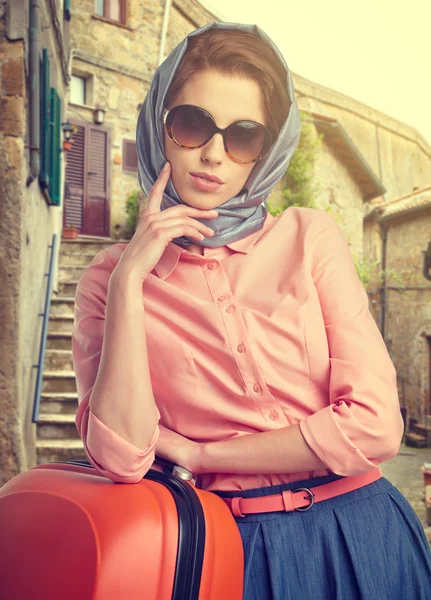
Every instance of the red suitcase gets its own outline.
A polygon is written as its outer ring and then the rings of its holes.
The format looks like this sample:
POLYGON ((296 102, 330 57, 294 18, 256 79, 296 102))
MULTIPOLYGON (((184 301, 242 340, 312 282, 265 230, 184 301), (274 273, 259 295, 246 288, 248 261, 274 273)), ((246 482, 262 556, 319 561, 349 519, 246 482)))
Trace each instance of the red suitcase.
POLYGON ((143 479, 138 484, 117 484, 98 473, 88 461, 43 464, 14 477, 0 489, 0 598, 11 600, 242 600, 244 561, 242 541, 234 518, 223 500, 213 493, 197 489, 192 482, 181 478, 181 468, 158 458, 143 479))

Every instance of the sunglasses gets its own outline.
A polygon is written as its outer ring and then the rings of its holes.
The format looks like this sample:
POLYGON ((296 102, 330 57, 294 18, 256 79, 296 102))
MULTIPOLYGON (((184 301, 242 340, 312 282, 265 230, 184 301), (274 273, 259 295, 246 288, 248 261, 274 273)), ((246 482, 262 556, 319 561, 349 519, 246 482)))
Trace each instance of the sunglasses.
POLYGON ((223 130, 219 128, 210 114, 202 108, 192 105, 178 105, 170 110, 164 109, 163 114, 163 120, 168 136, 179 146, 184 148, 193 149, 201 147, 208 143, 217 132, 222 134, 225 151, 232 160, 238 163, 247 164, 256 162, 267 156, 272 144, 272 135, 268 128, 259 123, 249 120, 236 121, 223 130))

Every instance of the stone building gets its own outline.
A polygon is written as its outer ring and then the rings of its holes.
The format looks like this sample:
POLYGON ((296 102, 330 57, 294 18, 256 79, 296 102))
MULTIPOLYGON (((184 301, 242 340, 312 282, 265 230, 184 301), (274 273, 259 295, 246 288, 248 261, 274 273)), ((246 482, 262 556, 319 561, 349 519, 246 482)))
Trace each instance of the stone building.
MULTIPOLYGON (((47 290, 49 264, 53 235, 61 233, 61 174, 63 163, 61 124, 66 121, 67 109, 69 4, 67 0, 0 0, 0 283, 0 485, 19 472, 34 465, 36 428, 32 421, 37 375, 42 373, 43 363, 37 370, 41 341, 42 317, 47 290)), ((53 256, 53 273, 57 262, 59 246, 58 240, 53 256)))
POLYGON ((431 240, 431 199, 430 195, 431 173, 431 147, 418 131, 355 100, 294 75, 293 79, 299 107, 312 118, 316 133, 324 134, 322 150, 316 161, 314 175, 322 189, 315 201, 321 209, 330 211, 342 229, 349 243, 353 256, 359 260, 364 259, 378 263, 369 284, 365 286, 370 297, 370 309, 380 329, 397 370, 400 402, 406 420, 407 432, 411 431, 411 443, 431 446, 431 330, 430 326, 431 284, 423 275, 423 254, 431 240), (381 268, 388 271, 388 277, 381 283, 378 277, 381 268))
MULTIPOLYGON (((6 158, 0 167, 1 234, 0 253, 3 278, 9 285, 0 288, 2 351, 0 357, 0 485, 14 475, 41 462, 85 457, 74 422, 77 400, 71 352, 71 335, 75 286, 83 270, 100 249, 130 235, 126 210, 127 200, 138 191, 135 132, 138 113, 156 68, 189 31, 221 18, 196 0, 74 0, 71 7, 69 0, 0 0, 0 63, 1 75, 0 150, 6 158), (54 204, 37 164, 38 144, 30 140, 32 117, 30 65, 31 47, 43 61, 43 47, 49 51, 51 83, 61 103, 59 124, 70 123, 74 129, 70 148, 61 154, 54 177, 57 194, 54 204), (49 326, 45 336, 40 335, 52 235, 64 235, 53 254, 49 326), (30 46, 28 17, 32 7, 40 6, 39 46, 30 46), (43 378, 40 394, 36 393, 36 371, 42 338, 43 378), (78 239, 65 240, 65 231, 72 226, 78 230, 78 239), (35 405, 37 426, 32 422, 35 405)), ((424 336, 429 335, 429 283, 419 278, 422 256, 419 249, 426 249, 430 215, 426 189, 431 183, 431 148, 418 131, 349 97, 292 74, 299 107, 312 119, 316 135, 324 133, 323 145, 313 172, 322 189, 315 201, 321 210, 330 210, 345 233, 353 254, 382 260, 382 222, 390 229, 385 248, 387 264, 396 269, 410 268, 415 273, 409 284, 424 288, 400 294, 387 285, 385 306, 382 311, 380 289, 369 289, 372 311, 379 325, 383 313, 388 345, 404 387, 403 401, 418 421, 424 418, 429 401, 430 351, 424 336), (414 197, 423 207, 413 215, 406 208, 414 197), (408 357, 403 353, 407 336, 411 342, 408 357), (389 219, 389 211, 398 210, 400 216, 389 219)))
POLYGON ((105 237, 116 239, 130 235, 127 224, 126 204, 129 196, 138 190, 135 133, 139 110, 151 82, 152 74, 173 47, 179 43, 187 33, 218 18, 194 0, 176 0, 169 2, 154 0, 116 1, 115 6, 120 8, 115 15, 106 13, 103 4, 89 0, 75 0, 71 33, 72 78, 67 120, 78 129, 72 138, 74 143, 67 156, 66 173, 66 195, 64 203, 64 225, 77 227, 81 235, 105 237), (94 124, 95 106, 99 106, 105 111, 103 124, 94 124))
POLYGON ((376 319, 384 336, 390 355, 397 369, 400 403, 407 411, 408 428, 405 442, 411 445, 431 446, 431 282, 431 268, 427 271, 424 253, 428 254, 428 265, 431 259, 431 184, 409 194, 374 206, 364 218, 365 237, 369 246, 366 251, 382 263, 381 251, 389 273, 382 296, 375 289, 372 295, 377 311, 376 319), (372 244, 377 232, 381 233, 382 245, 372 244), (394 273, 402 278, 398 281, 393 278, 394 273))

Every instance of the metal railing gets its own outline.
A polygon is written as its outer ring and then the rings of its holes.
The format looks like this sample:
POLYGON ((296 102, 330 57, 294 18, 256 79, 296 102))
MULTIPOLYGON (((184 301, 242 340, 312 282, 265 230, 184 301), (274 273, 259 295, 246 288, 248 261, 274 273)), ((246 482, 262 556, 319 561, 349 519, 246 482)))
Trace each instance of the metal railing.
POLYGON ((49 271, 43 275, 48 278, 45 298, 44 313, 39 313, 38 317, 43 317, 38 363, 31 366, 37 369, 37 373, 33 409, 32 422, 37 423, 38 421, 40 405, 40 399, 43 376, 43 368, 45 357, 47 335, 51 302, 53 277, 53 265, 57 242, 57 234, 53 234, 52 241, 48 248, 50 252, 49 263, 49 271))

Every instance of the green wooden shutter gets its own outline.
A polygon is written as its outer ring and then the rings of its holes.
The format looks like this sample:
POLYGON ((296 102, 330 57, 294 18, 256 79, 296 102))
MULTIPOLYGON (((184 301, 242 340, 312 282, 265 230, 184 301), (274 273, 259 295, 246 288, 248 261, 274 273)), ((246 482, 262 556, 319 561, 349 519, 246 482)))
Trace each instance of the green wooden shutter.
POLYGON ((49 187, 49 170, 50 142, 49 130, 50 110, 50 66, 48 52, 47 48, 43 48, 40 66, 40 104, 41 108, 40 121, 40 169, 39 178, 41 186, 45 188, 49 187))
POLYGON ((58 93, 55 88, 51 88, 50 105, 50 150, 51 148, 49 175, 49 192, 50 198, 53 204, 60 205, 60 186, 61 164, 61 101, 58 93))
POLYGON ((70 0, 64 0, 64 15, 66 20, 70 21, 71 19, 71 7, 72 1, 70 0))

